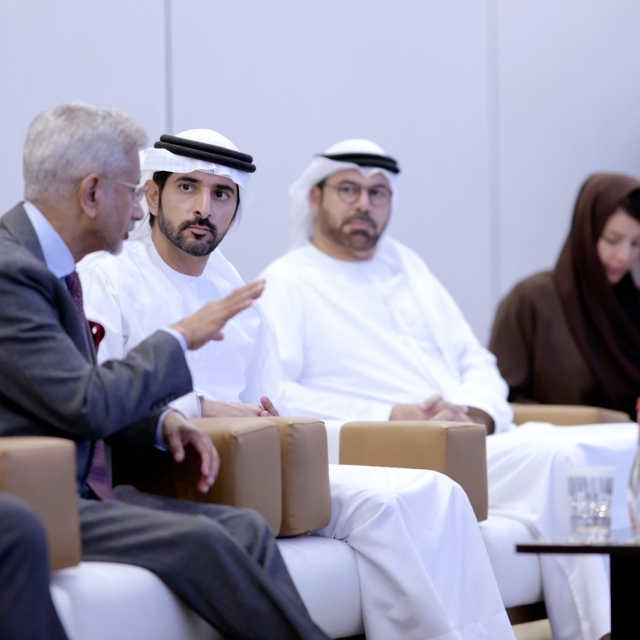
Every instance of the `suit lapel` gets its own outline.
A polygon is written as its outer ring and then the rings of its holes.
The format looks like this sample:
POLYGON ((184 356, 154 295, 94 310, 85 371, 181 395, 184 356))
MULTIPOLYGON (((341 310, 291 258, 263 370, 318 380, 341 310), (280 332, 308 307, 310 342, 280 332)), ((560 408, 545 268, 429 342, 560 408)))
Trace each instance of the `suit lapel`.
MULTIPOLYGON (((61 314, 61 323, 78 348, 92 364, 96 364, 96 352, 93 342, 93 336, 88 324, 81 322, 76 311, 74 303, 66 287, 62 282, 55 278, 59 286, 58 302, 61 314), (71 318, 69 322, 64 322, 63 318, 71 318)), ((13 237, 17 244, 21 245, 46 267, 43 251, 35 231, 22 204, 18 204, 0 218, 0 227, 13 237)))

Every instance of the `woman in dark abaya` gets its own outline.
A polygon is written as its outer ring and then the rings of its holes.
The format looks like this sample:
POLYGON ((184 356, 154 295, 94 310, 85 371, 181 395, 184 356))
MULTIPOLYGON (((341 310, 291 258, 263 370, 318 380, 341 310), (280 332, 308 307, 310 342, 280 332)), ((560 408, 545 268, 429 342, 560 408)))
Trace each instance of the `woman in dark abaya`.
POLYGON ((599 406, 626 412, 635 419, 636 398, 640 396, 640 293, 631 273, 640 255, 640 180, 623 174, 599 173, 588 178, 578 193, 570 231, 554 269, 534 275, 517 284, 499 305, 492 330, 489 347, 497 357, 499 369, 510 387, 510 401, 599 406))

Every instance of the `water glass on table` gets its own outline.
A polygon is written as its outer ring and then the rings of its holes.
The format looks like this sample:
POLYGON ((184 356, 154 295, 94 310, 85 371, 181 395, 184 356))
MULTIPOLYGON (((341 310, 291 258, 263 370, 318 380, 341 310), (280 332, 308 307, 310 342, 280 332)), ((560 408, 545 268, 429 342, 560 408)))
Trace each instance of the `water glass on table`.
POLYGON ((572 539, 588 542, 609 540, 611 532, 611 515, 613 488, 613 484, 616 468, 612 466, 602 465, 589 465, 591 466, 573 467, 567 470, 568 485, 570 502, 570 527, 572 539))

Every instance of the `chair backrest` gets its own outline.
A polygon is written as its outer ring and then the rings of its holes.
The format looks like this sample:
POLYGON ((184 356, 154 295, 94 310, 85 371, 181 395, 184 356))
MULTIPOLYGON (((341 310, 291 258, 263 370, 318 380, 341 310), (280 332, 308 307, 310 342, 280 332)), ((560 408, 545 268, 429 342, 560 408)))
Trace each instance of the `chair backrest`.
POLYGON ((546 422, 563 426, 605 423, 631 422, 630 416, 623 412, 593 406, 549 404, 531 404, 511 403, 514 413, 514 424, 519 425, 529 421, 546 422))

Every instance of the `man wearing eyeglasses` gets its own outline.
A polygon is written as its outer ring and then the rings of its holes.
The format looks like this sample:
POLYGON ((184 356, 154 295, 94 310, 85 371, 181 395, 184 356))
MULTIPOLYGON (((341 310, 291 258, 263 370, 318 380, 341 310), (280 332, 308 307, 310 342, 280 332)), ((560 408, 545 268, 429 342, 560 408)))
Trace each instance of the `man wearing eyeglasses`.
MULTIPOLYGON (((282 358, 284 390, 292 413, 342 423, 348 421, 439 420, 484 423, 488 433, 501 434, 487 441, 490 507, 526 523, 538 536, 558 539, 567 534, 568 521, 557 498, 557 482, 565 481, 565 467, 582 459, 582 451, 571 443, 559 446, 542 441, 534 453, 531 444, 516 448, 508 438, 513 413, 507 401, 508 389, 497 368, 494 356, 480 345, 453 299, 414 252, 387 234, 399 166, 373 142, 358 139, 342 141, 316 157, 289 190, 294 235, 292 250, 272 263, 261 275, 267 281, 261 305, 275 327, 282 358), (514 473, 524 461, 529 462, 526 474, 514 473)), ((605 639, 610 628, 608 581, 599 557, 549 556, 541 565, 546 604, 555 639, 567 640, 605 639)))
POLYGON ((427 419, 469 421, 485 424, 488 433, 508 428, 512 417, 504 382, 499 375, 493 357, 476 341, 456 304, 424 264, 409 248, 390 238, 385 231, 392 212, 393 193, 400 167, 373 142, 358 139, 340 142, 315 158, 289 191, 294 229, 294 249, 270 265, 262 274, 267 281, 267 293, 262 305, 276 329, 284 367, 284 386, 292 412, 326 419, 385 420, 427 419))
MULTIPOLYGON (((254 511, 153 496, 122 486, 108 501, 87 480, 98 441, 106 440, 140 460, 156 459, 184 461, 186 448, 193 450, 201 461, 197 488, 205 494, 214 482, 220 460, 208 436, 166 403, 192 390, 192 378, 184 353, 223 337, 221 330, 229 318, 250 307, 263 289, 263 282, 252 283, 160 328, 135 348, 125 359, 99 365, 85 316, 75 263, 94 251, 118 252, 134 221, 141 219, 138 151, 147 143, 146 133, 124 113, 73 102, 42 111, 30 124, 23 154, 26 199, 0 218, 0 436, 50 436, 70 439, 75 443, 83 560, 123 563, 147 568, 222 635, 229 638, 256 637, 258 628, 264 637, 327 640, 326 634, 313 622, 292 581, 266 521, 254 511)), ((4 606, 13 590, 0 588, 0 612, 20 618, 15 622, 0 619, 0 636, 8 640, 45 637, 39 632, 42 619, 22 615, 23 608, 4 606)), ((35 575, 32 593, 38 596, 42 573, 35 575)), ((57 628, 46 637, 58 637, 57 628)))

